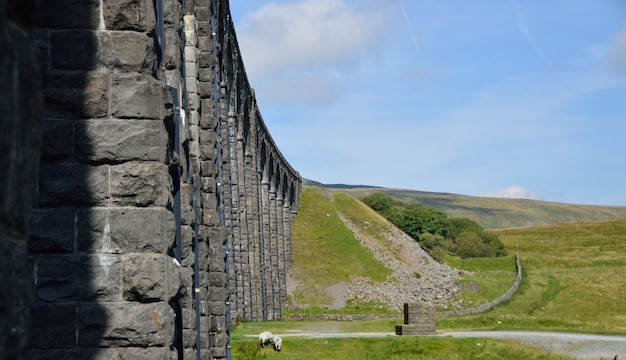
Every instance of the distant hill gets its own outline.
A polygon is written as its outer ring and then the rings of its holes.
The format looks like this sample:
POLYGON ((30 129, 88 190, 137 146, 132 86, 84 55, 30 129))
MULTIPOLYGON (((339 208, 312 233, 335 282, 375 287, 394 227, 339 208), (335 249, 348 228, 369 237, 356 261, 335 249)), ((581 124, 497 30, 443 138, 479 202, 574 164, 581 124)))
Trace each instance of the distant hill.
POLYGON ((450 217, 461 217, 468 218, 477 222, 487 229, 497 229, 532 226, 546 224, 604 220, 626 218, 626 206, 579 205, 535 200, 481 197, 444 193, 428 192, 404 189, 397 189, 363 185, 325 184, 309 180, 302 181, 305 186, 317 186, 347 193, 359 199, 376 192, 380 192, 407 203, 417 203, 438 209, 446 213, 450 217))

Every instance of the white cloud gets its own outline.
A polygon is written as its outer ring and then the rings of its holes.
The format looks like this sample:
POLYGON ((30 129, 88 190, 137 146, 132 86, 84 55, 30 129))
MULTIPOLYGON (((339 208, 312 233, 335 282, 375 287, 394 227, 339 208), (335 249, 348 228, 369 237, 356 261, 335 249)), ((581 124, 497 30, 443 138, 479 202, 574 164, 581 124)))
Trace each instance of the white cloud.
POLYGON ((619 73, 626 74, 626 22, 619 31, 615 35, 613 39, 613 43, 611 48, 607 52, 606 59, 606 63, 609 68, 619 73))
POLYGON ((237 35, 247 71, 253 87, 263 86, 263 94, 272 94, 270 99, 315 104, 331 101, 334 97, 335 86, 342 74, 354 70, 360 61, 374 57, 385 39, 390 11, 380 2, 360 1, 353 4, 343 0, 305 0, 299 2, 282 4, 270 3, 251 13, 245 14, 237 27, 237 35))
POLYGON ((479 196, 489 197, 504 198, 527 199, 538 199, 537 195, 534 191, 515 185, 502 189, 491 192, 480 194, 479 196))

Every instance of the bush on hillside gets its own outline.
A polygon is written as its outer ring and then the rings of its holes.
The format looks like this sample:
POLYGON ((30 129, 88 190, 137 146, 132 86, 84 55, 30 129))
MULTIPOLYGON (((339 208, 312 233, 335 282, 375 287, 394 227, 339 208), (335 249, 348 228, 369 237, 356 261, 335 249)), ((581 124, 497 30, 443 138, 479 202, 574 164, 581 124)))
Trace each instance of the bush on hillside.
POLYGON ((495 234, 486 232, 477 222, 464 218, 448 218, 446 214, 439 210, 418 204, 407 204, 381 193, 374 193, 362 199, 364 203, 387 219, 418 242, 436 260, 441 261, 446 251, 464 258, 505 256, 506 252, 502 243, 495 234))

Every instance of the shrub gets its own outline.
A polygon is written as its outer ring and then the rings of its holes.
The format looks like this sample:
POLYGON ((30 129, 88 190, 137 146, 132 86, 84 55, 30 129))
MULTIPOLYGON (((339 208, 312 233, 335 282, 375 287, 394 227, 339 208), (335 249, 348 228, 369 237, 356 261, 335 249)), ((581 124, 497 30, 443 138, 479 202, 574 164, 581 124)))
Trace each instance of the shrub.
POLYGON ((439 210, 418 204, 408 204, 390 197, 381 193, 373 193, 362 199, 364 203, 377 212, 414 239, 436 260, 441 261, 447 252, 454 253, 464 258, 475 257, 488 257, 505 256, 506 252, 502 243, 496 234, 486 232, 477 222, 464 218, 448 218, 446 214, 439 210))

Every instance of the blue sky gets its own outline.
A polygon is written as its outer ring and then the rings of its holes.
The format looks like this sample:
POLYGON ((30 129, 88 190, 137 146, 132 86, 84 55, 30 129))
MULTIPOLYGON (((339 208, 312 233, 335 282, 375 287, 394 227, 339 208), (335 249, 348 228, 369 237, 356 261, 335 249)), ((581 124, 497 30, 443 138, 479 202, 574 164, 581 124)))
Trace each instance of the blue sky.
POLYGON ((626 205, 626 0, 276 0, 231 0, 230 5, 246 70, 265 122, 283 155, 304 178, 326 183, 359 184, 480 196, 514 197, 583 204, 626 205))

